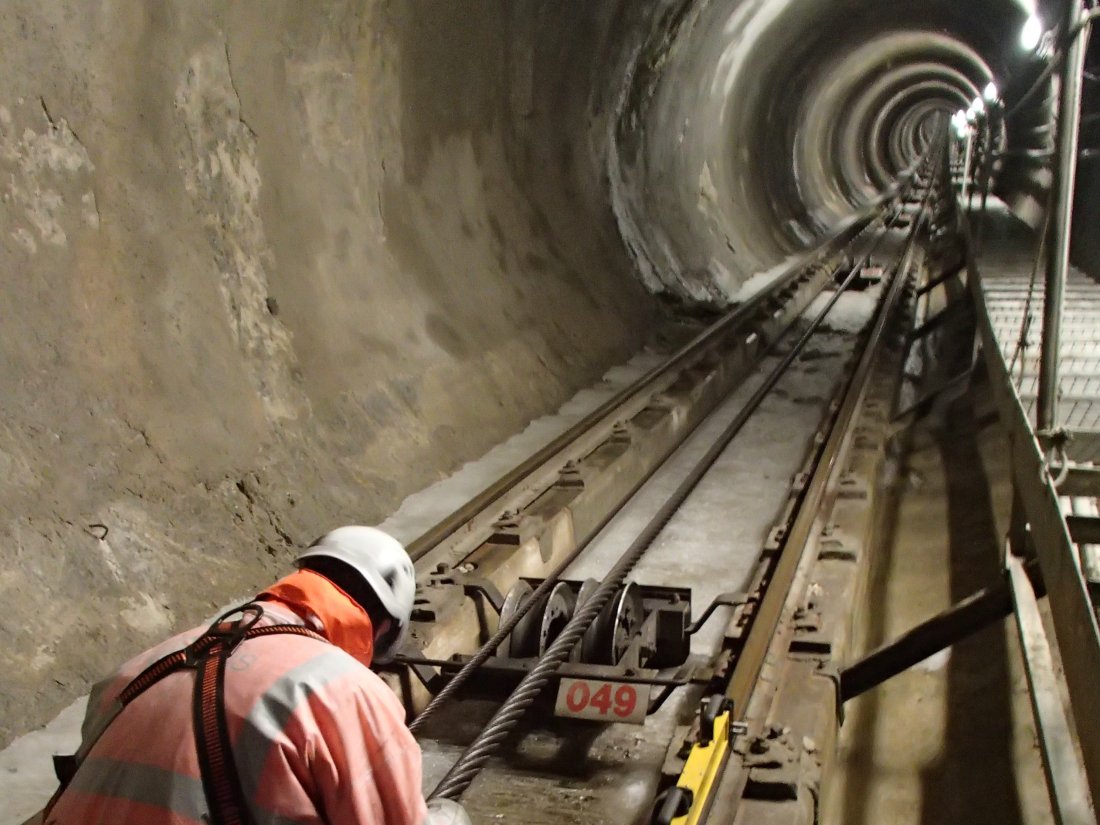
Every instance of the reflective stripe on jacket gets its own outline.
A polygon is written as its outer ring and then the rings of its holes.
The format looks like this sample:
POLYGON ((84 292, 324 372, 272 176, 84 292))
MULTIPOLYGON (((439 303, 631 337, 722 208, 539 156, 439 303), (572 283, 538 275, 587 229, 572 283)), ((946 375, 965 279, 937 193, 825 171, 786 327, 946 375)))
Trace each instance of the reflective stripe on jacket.
MULTIPOLYGON (((231 741, 244 792, 256 825, 421 825, 427 815, 421 788, 421 752, 404 723, 404 710, 394 694, 378 676, 340 648, 311 638, 279 635, 245 640, 228 661, 225 694, 231 741)), ((83 730, 84 742, 96 742, 83 758, 70 786, 58 799, 45 825, 206 825, 207 810, 194 743, 191 700, 194 672, 170 674, 118 713, 116 699, 120 691, 149 664, 198 638, 207 628, 201 627, 178 636, 133 659, 92 691, 83 730), (94 734, 107 723, 98 741, 94 734)), ((261 624, 305 624, 299 617, 279 606, 267 602, 261 624)))

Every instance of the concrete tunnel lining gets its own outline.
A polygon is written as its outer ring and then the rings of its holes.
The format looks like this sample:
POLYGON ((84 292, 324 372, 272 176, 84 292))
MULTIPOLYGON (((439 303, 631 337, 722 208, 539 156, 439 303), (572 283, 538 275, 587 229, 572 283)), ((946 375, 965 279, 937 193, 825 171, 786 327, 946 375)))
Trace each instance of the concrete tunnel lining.
MULTIPOLYGON (((907 126, 870 130, 877 67, 900 60, 899 78, 929 79, 965 97, 992 75, 1013 74, 1015 33, 1026 12, 1015 2, 871 4, 854 0, 672 0, 559 4, 530 0, 452 4, 347 0, 317 9, 296 4, 100 4, 12 0, 0 14, 0 41, 9 68, 0 79, 0 153, 5 281, 0 323, 0 363, 7 379, 0 442, 6 484, 0 494, 2 619, 0 745, 46 721, 119 659, 283 570, 296 547, 336 522, 381 520, 406 495, 478 455, 636 351, 663 310, 652 295, 724 305, 753 274, 783 260, 867 198, 920 145, 907 126), (867 63, 849 62, 868 41, 867 63)), ((1042 147, 1046 96, 1006 136, 1012 149, 1042 147)), ((1001 187, 1033 193, 1042 162, 1021 154, 1005 164, 1001 187)))

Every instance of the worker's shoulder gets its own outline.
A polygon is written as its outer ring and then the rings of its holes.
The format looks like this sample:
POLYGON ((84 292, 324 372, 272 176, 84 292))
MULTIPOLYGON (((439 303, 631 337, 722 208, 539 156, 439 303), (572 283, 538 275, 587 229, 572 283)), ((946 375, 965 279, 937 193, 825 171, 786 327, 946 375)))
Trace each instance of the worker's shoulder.
MULTIPOLYGON (((320 714, 322 708, 328 708, 330 714, 342 717, 360 715, 367 709, 372 717, 379 715, 404 719, 404 708, 385 681, 354 657, 339 647, 324 641, 296 636, 266 636, 249 641, 235 656, 244 655, 240 666, 253 670, 255 678, 250 680, 252 690, 264 694, 267 707, 281 706, 292 712, 306 701, 311 707, 311 714, 320 714), (282 637, 284 644, 277 644, 282 637)), ((231 672, 234 666, 232 657, 228 666, 231 672)))
POLYGON ((268 668, 285 670, 288 675, 296 674, 307 675, 319 670, 342 674, 356 674, 370 670, 340 647, 321 638, 289 633, 274 633, 247 640, 233 655, 249 660, 258 658, 264 662, 268 668))

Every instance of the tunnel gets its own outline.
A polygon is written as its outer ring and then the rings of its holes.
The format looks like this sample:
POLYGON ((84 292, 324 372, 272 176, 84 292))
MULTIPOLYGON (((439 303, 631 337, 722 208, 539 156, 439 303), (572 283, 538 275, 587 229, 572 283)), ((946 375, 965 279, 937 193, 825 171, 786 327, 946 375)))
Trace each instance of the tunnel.
MULTIPOLYGON (((658 328, 727 311, 914 169, 954 116, 993 83, 1014 115, 999 131, 992 191, 1024 221, 1038 228, 1051 184, 1052 114, 1059 86, 1018 40, 1029 16, 1055 30, 1061 5, 1020 0, 683 0, 560 2, 537 0, 132 3, 10 0, 0 11, 0 178, 4 283, 0 313, 2 522, 0 747, 54 717, 114 663, 269 579, 326 524, 380 521, 407 496, 456 470, 641 350, 658 328)), ((1096 166, 1082 162, 1076 264, 1096 273, 1096 166)))

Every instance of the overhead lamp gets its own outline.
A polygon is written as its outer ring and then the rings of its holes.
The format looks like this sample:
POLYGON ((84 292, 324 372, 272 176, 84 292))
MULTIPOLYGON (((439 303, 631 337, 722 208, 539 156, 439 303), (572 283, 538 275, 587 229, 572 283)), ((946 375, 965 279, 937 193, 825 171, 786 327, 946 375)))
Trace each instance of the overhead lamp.
POLYGON ((974 111, 976 115, 980 115, 984 113, 986 108, 985 102, 981 96, 978 96, 971 102, 970 109, 974 111))
POLYGON ((965 136, 968 130, 967 115, 965 111, 960 109, 954 113, 951 119, 952 126, 957 136, 961 138, 965 136))
POLYGON ((1000 99, 999 90, 995 82, 991 80, 986 86, 982 96, 985 102, 991 105, 995 103, 1000 99))
POLYGON ((972 107, 965 112, 965 119, 967 123, 972 124, 976 122, 977 118, 977 113, 972 107))
POLYGON ((1039 46, 1042 40, 1043 34, 1043 24, 1041 20, 1037 15, 1033 13, 1026 20, 1020 34, 1020 44, 1023 49, 1028 52, 1034 52, 1039 46))

